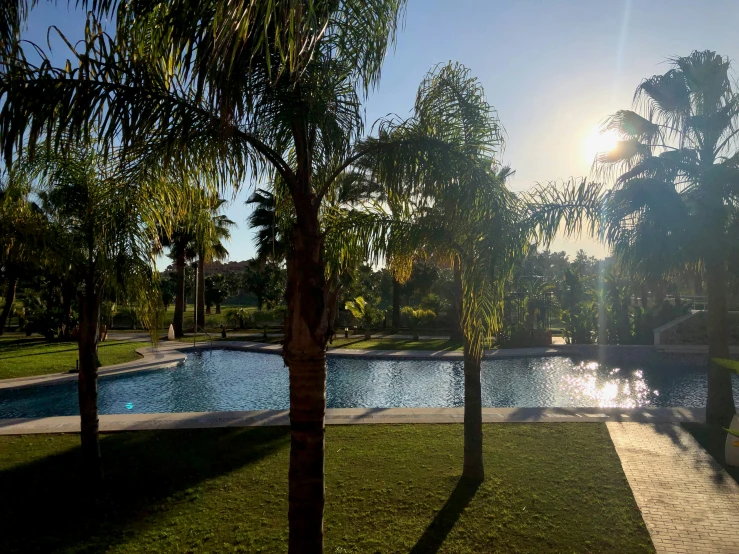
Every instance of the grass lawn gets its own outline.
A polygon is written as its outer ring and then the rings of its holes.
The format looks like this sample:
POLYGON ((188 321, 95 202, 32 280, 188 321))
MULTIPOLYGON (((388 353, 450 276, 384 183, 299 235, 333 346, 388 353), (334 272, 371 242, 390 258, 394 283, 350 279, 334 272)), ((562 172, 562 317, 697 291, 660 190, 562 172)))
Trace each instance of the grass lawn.
MULTIPOLYGON (((214 332, 219 330, 221 325, 226 325, 229 329, 234 325, 234 321, 229 321, 227 316, 229 311, 238 309, 243 307, 250 312, 255 312, 256 308, 252 307, 233 305, 222 305, 220 314, 215 314, 215 307, 212 307, 212 314, 205 313, 205 327, 210 332, 214 332)), ((190 330, 194 324, 194 305, 188 303, 187 308, 183 315, 183 327, 190 330)), ((165 335, 174 317, 174 306, 170 305, 168 310, 162 314, 162 331, 165 335)))
MULTIPOLYGON (((487 480, 477 489, 458 483, 462 460, 462 427, 458 425, 378 425, 332 426, 327 428, 325 541, 327 553, 379 552, 638 553, 654 551, 604 423, 510 424, 484 425, 487 480)), ((285 552, 287 534, 287 475, 289 436, 286 428, 222 429, 118 433, 105 436, 101 442, 106 474, 104 493, 95 501, 80 490, 79 438, 75 435, 0 436, 0 552, 285 552)))
MULTIPOLYGON (((365 340, 361 334, 347 338, 337 337, 328 346, 329 350, 336 348, 376 350, 421 350, 444 351, 459 350, 463 348, 462 342, 443 338, 414 341, 410 339, 398 339, 384 338, 365 340)), ((227 335, 226 341, 247 341, 274 344, 281 344, 283 337, 269 337, 265 340, 261 338, 262 330, 256 329, 229 331, 227 335)), ((220 333, 213 334, 209 337, 201 333, 196 338, 197 343, 211 340, 215 342, 221 340, 220 333)), ((192 335, 177 340, 186 343, 193 343, 192 335)), ((275 333, 271 329, 268 333, 275 333)))
MULTIPOLYGON (((461 350, 463 346, 462 341, 446 339, 447 338, 429 339, 416 341, 409 339, 375 338, 366 341, 361 333, 344 339, 343 335, 336 337, 328 346, 329 350, 337 348, 376 350, 425 350, 440 351, 461 350)), ((228 334, 227 340, 244 340, 277 344, 281 343, 283 337, 269 337, 265 341, 259 337, 236 337, 235 332, 228 334)))
MULTIPOLYGON (((0 379, 31 376, 62 372, 74 369, 78 358, 77 344, 73 342, 47 342, 44 338, 17 336, 0 338, 0 379)), ((107 341, 99 345, 99 352, 100 360, 103 366, 126 362, 141 358, 134 349, 151 344, 147 342, 129 342, 107 341)))
POLYGON ((409 339, 385 339, 381 338, 377 339, 364 340, 362 335, 357 335, 346 339, 342 337, 334 339, 328 348, 341 348, 375 350, 427 350, 440 351, 461 350, 463 346, 462 341, 443 338, 422 340, 416 341, 409 339))

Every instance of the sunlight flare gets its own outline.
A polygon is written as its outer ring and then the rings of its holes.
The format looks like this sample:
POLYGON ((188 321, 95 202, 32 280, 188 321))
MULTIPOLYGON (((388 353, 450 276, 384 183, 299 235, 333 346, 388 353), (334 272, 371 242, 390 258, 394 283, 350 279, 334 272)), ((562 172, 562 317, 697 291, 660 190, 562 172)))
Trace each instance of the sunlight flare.
POLYGON ((583 154, 587 163, 593 163, 598 154, 611 151, 616 148, 619 140, 617 133, 611 130, 601 132, 600 127, 594 127, 591 131, 585 138, 583 142, 583 154))

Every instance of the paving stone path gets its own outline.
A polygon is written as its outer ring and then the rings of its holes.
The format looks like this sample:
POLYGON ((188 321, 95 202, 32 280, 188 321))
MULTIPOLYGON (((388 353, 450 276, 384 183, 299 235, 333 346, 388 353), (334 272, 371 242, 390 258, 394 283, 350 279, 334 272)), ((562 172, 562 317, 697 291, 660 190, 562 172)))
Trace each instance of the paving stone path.
POLYGON ((739 486, 717 462, 680 425, 608 422, 607 425, 629 483, 658 553, 681 554, 739 554, 739 486))

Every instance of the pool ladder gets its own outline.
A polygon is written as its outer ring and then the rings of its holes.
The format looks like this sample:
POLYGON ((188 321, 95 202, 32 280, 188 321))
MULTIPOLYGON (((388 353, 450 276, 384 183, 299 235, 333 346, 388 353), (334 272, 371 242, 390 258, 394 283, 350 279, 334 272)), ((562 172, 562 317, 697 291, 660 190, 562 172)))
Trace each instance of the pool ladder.
MULTIPOLYGON (((208 337, 210 344, 210 349, 212 353, 213 347, 213 340, 211 335, 204 329, 201 331, 208 337)), ((194 328, 193 339, 193 346, 196 347, 196 339, 199 326, 196 324, 194 328)))

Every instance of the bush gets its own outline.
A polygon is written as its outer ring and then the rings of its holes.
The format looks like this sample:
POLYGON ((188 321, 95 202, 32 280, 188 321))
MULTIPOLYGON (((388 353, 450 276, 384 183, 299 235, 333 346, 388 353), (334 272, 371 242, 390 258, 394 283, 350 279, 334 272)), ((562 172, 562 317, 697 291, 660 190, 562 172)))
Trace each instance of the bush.
POLYGON ((242 329, 248 326, 253 320, 252 314, 253 312, 242 307, 237 309, 229 309, 226 313, 226 320, 235 327, 242 329))
POLYGON ((419 308, 424 310, 434 312, 432 313, 437 314, 441 311, 442 299, 438 294, 430 293, 422 298, 419 304, 419 308))
POLYGON ((279 306, 270 310, 260 310, 252 312, 252 321, 256 324, 263 324, 272 323, 280 325, 284 324, 285 317, 287 310, 286 306, 279 306))
POLYGON ((426 327, 432 325, 436 318, 436 315, 433 311, 425 309, 415 309, 409 306, 401 308, 401 316, 407 320, 410 328, 414 335, 414 339, 418 340, 418 328, 422 326, 426 327))

